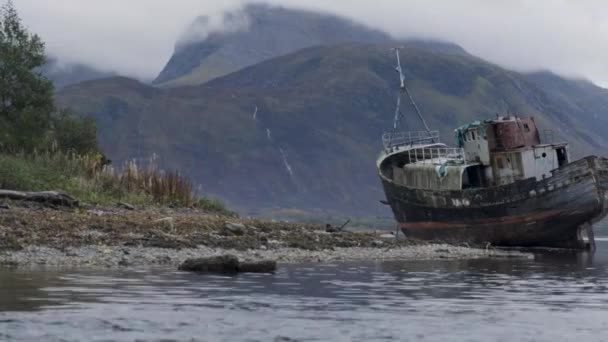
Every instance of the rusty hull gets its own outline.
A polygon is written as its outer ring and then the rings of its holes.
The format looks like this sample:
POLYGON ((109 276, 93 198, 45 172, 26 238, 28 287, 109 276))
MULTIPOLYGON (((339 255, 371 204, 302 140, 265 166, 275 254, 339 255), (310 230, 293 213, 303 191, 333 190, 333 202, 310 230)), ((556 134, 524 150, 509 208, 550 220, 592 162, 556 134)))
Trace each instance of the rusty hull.
POLYGON ((588 157, 572 163, 554 171, 553 176, 540 181, 529 179, 502 186, 456 191, 437 191, 412 188, 396 185, 381 173, 381 177, 389 205, 406 236, 428 240, 438 240, 454 243, 489 244, 501 246, 552 247, 582 249, 588 246, 581 235, 588 224, 603 218, 607 212, 606 188, 608 190, 608 160, 604 158, 588 157))

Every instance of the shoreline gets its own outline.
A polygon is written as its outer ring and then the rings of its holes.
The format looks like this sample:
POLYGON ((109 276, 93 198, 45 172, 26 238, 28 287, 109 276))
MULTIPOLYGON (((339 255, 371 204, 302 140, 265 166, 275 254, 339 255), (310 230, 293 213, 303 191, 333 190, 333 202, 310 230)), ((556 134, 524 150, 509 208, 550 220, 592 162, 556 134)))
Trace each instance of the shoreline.
POLYGON ((291 248, 281 248, 274 250, 254 250, 242 251, 217 248, 200 247, 195 249, 172 249, 148 247, 86 246, 61 250, 47 247, 29 246, 19 251, 0 251, 0 266, 98 267, 102 267, 177 266, 187 259, 215 256, 229 254, 237 256, 242 261, 276 260, 280 264, 347 262, 368 261, 394 261, 450 260, 481 259, 491 258, 496 259, 523 259, 532 258, 532 254, 506 250, 488 250, 437 244, 428 244, 390 249, 353 247, 345 248, 336 248, 332 250, 313 251, 291 248))
POLYGON ((513 250, 460 247, 445 244, 396 238, 388 232, 383 233, 354 231, 329 232, 321 225, 291 223, 224 217, 193 209, 149 208, 140 210, 132 210, 114 207, 95 207, 60 210, 46 208, 42 206, 0 208, 0 266, 90 266, 113 267, 154 266, 176 266, 187 259, 232 254, 245 261, 275 260, 279 263, 311 263, 361 261, 504 258, 532 258, 531 254, 513 250))

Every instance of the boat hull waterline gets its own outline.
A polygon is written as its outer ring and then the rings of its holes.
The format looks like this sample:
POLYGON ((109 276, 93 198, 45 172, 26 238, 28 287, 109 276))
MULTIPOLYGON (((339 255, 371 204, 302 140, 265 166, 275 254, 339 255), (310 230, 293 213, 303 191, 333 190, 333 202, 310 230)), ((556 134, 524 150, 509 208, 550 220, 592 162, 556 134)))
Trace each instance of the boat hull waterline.
POLYGON ((396 184, 380 172, 387 200, 404 234, 411 238, 480 245, 571 248, 578 249, 593 247, 591 224, 606 216, 608 203, 606 196, 608 185, 608 158, 588 157, 562 167, 554 171, 553 176, 542 180, 529 179, 502 186, 454 191, 444 191, 413 188, 396 184))

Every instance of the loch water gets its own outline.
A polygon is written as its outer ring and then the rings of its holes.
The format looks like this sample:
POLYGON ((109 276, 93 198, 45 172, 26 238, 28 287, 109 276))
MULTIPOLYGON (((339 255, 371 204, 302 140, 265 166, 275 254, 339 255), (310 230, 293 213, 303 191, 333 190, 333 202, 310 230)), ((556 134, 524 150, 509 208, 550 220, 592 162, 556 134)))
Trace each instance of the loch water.
POLYGON ((276 274, 225 276, 187 274, 164 268, 134 268, 118 270, 88 269, 0 268, 0 341, 393 341, 608 341, 608 239, 600 238, 596 253, 554 252, 536 252, 533 260, 470 260, 402 261, 313 265, 282 265, 276 274))

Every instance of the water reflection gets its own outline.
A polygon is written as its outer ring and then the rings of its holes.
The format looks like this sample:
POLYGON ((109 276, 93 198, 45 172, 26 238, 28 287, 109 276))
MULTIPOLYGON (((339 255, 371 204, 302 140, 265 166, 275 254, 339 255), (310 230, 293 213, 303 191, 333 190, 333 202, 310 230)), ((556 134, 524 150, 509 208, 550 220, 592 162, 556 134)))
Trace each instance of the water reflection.
POLYGON ((203 340, 266 340, 281 336, 306 339, 357 340, 378 340, 408 335, 441 340, 481 340, 498 336, 506 340, 526 338, 531 333, 540 340, 581 337, 593 338, 608 329, 608 318, 601 314, 608 306, 608 241, 600 241, 596 254, 565 252, 536 252, 534 260, 456 260, 284 266, 274 275, 242 275, 234 277, 188 274, 166 269, 133 269, 120 271, 0 269, 0 339, 45 340, 57 338, 85 340, 93 333, 110 340, 159 339, 188 339, 198 335, 203 340), (507 329, 505 334, 495 329, 498 323, 507 329), (205 335, 200 336, 200 326, 205 326, 205 335))
POLYGON ((37 310, 44 306, 54 304, 53 300, 43 288, 50 285, 57 286, 65 285, 65 282, 61 281, 62 272, 54 271, 41 271, 38 269, 32 270, 0 267, 0 311, 26 311, 37 310))

